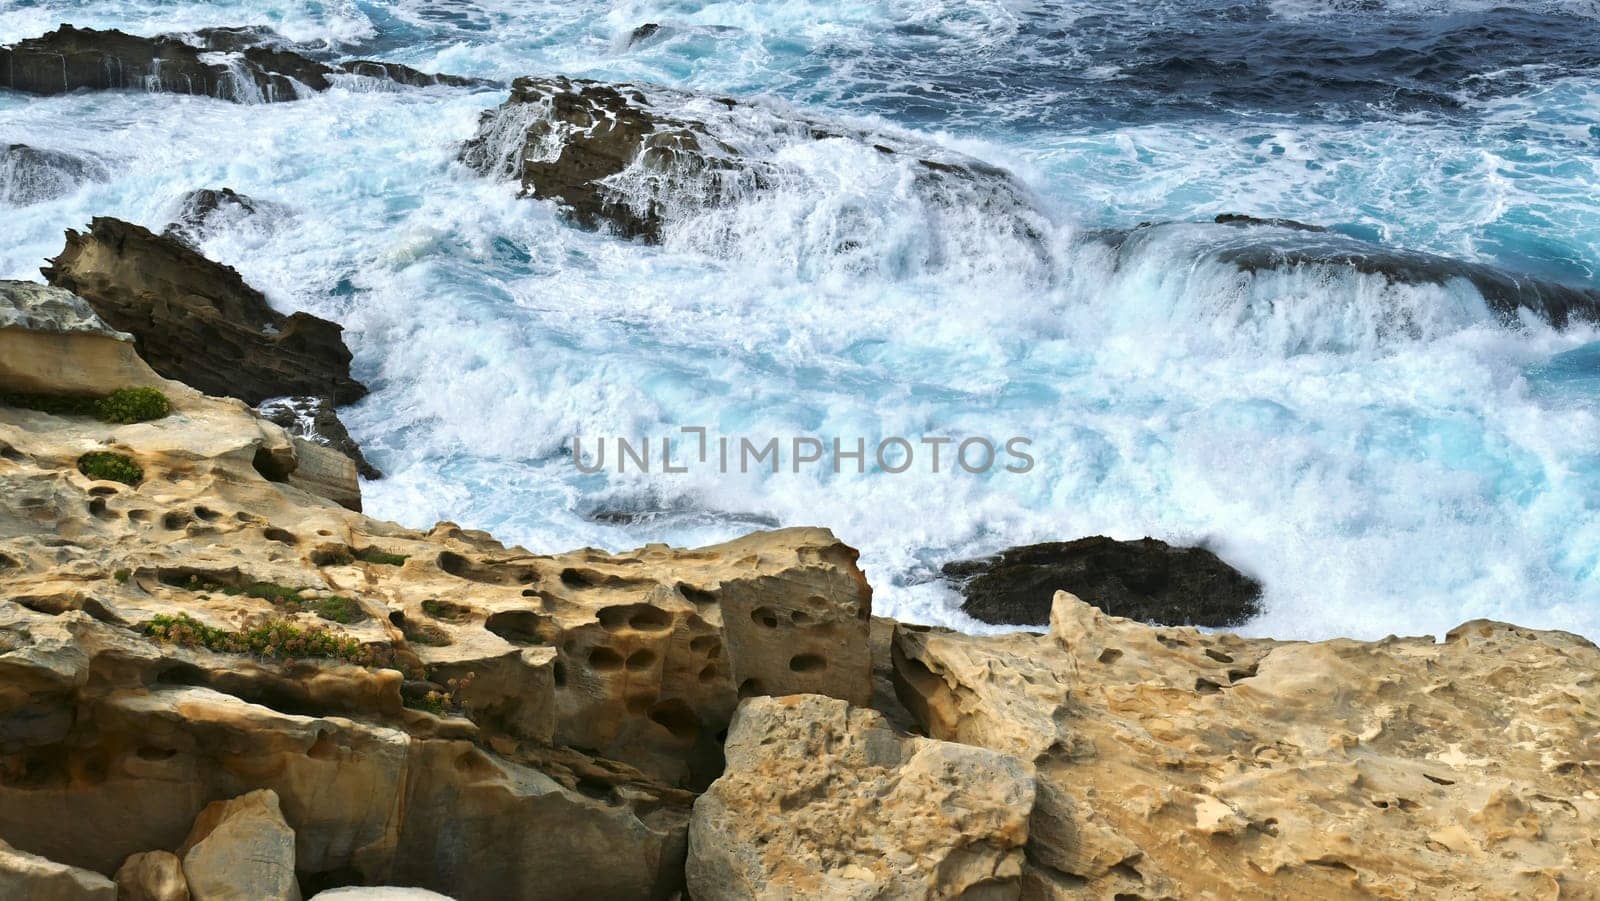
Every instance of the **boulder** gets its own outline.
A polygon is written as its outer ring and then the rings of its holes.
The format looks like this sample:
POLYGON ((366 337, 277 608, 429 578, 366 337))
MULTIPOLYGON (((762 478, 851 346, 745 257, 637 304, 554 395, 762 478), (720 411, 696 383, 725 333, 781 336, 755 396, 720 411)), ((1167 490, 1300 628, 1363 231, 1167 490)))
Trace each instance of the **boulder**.
MULTIPOLYGON (((887 168, 882 177, 902 184, 935 223, 948 210, 958 208, 982 218, 992 236, 1017 240, 1020 266, 1039 266, 1047 255, 1040 241, 1045 221, 1024 188, 1005 171, 903 134, 888 134, 817 120, 791 111, 721 96, 693 94, 642 84, 614 84, 557 77, 518 77, 505 104, 484 114, 477 134, 462 147, 460 160, 480 173, 517 181, 525 195, 558 202, 576 224, 654 243, 665 240, 675 225, 768 192, 831 176, 795 164, 817 142, 837 142, 887 168)), ((704 230, 712 246, 732 237, 717 228, 704 230)), ((939 243, 929 250, 930 259, 961 252, 939 243)), ((867 237, 840 235, 837 239, 845 249, 867 237)))
POLYGON ((338 416, 331 399, 326 397, 287 397, 271 399, 259 405, 257 409, 262 416, 285 429, 290 435, 337 451, 351 461, 362 478, 381 479, 384 474, 367 460, 360 446, 352 437, 338 416))
POLYGON ((1152 538, 1123 542, 1099 536, 1074 540, 1015 547, 988 558, 946 564, 942 574, 957 583, 964 596, 963 610, 987 623, 1042 626, 1048 622, 1053 596, 1063 589, 1114 615, 1160 624, 1218 627, 1238 626, 1259 612, 1260 585, 1204 548, 1176 547, 1152 538))
POLYGON ((213 262, 177 240, 117 219, 95 218, 85 233, 69 229, 65 248, 43 271, 50 284, 81 295, 108 324, 134 335, 140 355, 158 372, 212 395, 237 397, 252 404, 274 397, 301 394, 332 397, 338 403, 349 403, 365 395, 367 389, 349 375, 351 357, 337 324, 303 313, 281 315, 232 268, 213 262))
POLYGON ((1011 756, 964 745, 896 734, 880 714, 816 695, 750 699, 741 705, 728 732, 726 772, 694 803, 686 878, 690 895, 700 900, 820 897, 847 899, 1018 898, 1034 788, 1032 769, 1011 756))
POLYGON ((98 873, 57 863, 39 856, 19 851, 0 839, 0 897, 30 901, 118 901, 116 884, 98 873))
POLYGON ((104 165, 91 157, 58 150, 37 148, 22 144, 10 144, 0 147, 0 204, 22 206, 54 199, 71 193, 86 183, 107 181, 108 173, 104 165))
POLYGON ((30 94, 53 95, 78 90, 135 90, 202 95, 235 102, 291 101, 329 88, 341 77, 355 77, 411 86, 435 85, 481 86, 482 80, 428 74, 402 65, 365 60, 321 62, 262 32, 245 29, 206 29, 186 35, 135 36, 116 30, 100 30, 63 25, 55 31, 0 48, 0 70, 7 72, 5 87, 30 94))
POLYGON ((180 199, 176 219, 165 228, 163 235, 175 238, 192 247, 197 247, 207 237, 233 224, 257 214, 261 205, 252 198, 225 187, 220 189, 198 189, 187 193, 180 199))
POLYGON ((181 862, 175 854, 167 851, 151 851, 131 855, 115 873, 118 901, 190 901, 190 893, 181 862))
POLYGON ((302 901, 295 873, 295 835, 284 819, 276 793, 260 789, 227 801, 216 801, 202 810, 179 851, 191 896, 197 901, 302 901))

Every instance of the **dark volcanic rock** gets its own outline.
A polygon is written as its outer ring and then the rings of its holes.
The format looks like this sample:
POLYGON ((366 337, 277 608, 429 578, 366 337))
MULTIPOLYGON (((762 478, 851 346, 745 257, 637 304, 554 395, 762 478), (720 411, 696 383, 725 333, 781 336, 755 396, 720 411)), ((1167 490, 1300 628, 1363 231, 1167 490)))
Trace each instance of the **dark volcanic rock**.
POLYGON ((1100 536, 1011 548, 992 558, 946 564, 942 574, 959 584, 965 598, 963 609, 979 620, 993 624, 1047 625, 1054 593, 1063 589, 1110 614, 1158 624, 1224 627, 1238 625, 1259 612, 1260 585, 1204 549, 1176 547, 1152 538, 1124 542, 1100 536))
POLYGON ((342 404, 364 397, 367 388, 350 376, 351 354, 343 342, 339 325, 302 312, 285 316, 271 309, 262 293, 247 285, 236 270, 207 259, 180 241, 119 220, 104 217, 94 219, 87 232, 68 231, 65 249, 42 271, 49 283, 81 295, 110 326, 134 335, 140 355, 161 375, 181 381, 209 394, 236 397, 254 405, 269 398, 296 395, 327 396, 342 404))
POLYGON ((236 102, 267 102, 299 99, 305 91, 326 91, 335 76, 349 74, 377 78, 412 86, 438 84, 469 86, 485 84, 479 80, 424 73, 402 65, 363 61, 324 63, 294 50, 259 29, 209 29, 186 36, 164 35, 144 38, 115 30, 94 30, 64 25, 53 32, 0 48, 0 67, 5 87, 33 94, 52 95, 77 90, 133 89, 208 96, 236 102))
POLYGON ((1218 224, 1246 226, 1267 226, 1298 231, 1319 232, 1325 232, 1330 231, 1326 227, 1304 223, 1295 220, 1283 218, 1263 218, 1242 214, 1230 214, 1218 214, 1213 221, 1218 224))
POLYGON ((853 141, 905 166, 913 191, 929 210, 957 207, 979 210, 993 231, 1017 234, 1040 255, 1040 216, 1026 192, 1006 171, 911 139, 838 126, 758 104, 637 84, 609 84, 584 80, 526 77, 515 80, 508 101, 483 115, 478 133, 463 146, 460 159, 476 171, 519 181, 524 194, 561 202, 576 223, 587 228, 608 227, 623 236, 659 243, 670 221, 784 185, 804 183, 810 176, 783 159, 785 149, 822 140, 853 141))
POLYGON ((258 203, 253 199, 225 187, 220 189, 200 189, 190 192, 183 197, 176 220, 167 226, 163 234, 183 241, 191 246, 196 246, 206 237, 228 224, 258 213, 258 203))
POLYGON ((366 459, 362 450, 339 418, 330 399, 325 397, 285 397, 264 402, 257 410, 260 415, 282 427, 290 434, 338 450, 353 461, 362 477, 372 480, 382 479, 384 474, 366 459))
POLYGON ((9 144, 0 149, 0 203, 20 206, 52 199, 68 194, 87 182, 104 182, 108 176, 105 166, 94 159, 61 151, 37 148, 22 144, 9 144))

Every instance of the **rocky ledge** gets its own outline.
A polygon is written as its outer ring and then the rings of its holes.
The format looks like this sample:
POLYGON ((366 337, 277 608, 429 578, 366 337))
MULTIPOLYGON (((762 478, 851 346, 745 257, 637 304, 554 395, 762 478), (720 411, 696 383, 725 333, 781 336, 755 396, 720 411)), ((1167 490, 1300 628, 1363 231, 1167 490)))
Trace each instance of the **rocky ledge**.
POLYGON ((809 145, 827 146, 827 141, 893 162, 901 168, 893 176, 932 211, 964 204, 985 214, 990 232, 1017 235, 1030 248, 1038 244, 1043 217, 1033 206, 1028 192, 1003 169, 917 141, 908 135, 879 133, 734 98, 689 93, 645 84, 612 84, 557 76, 516 78, 506 103, 483 114, 478 133, 461 148, 461 161, 479 172, 517 181, 526 195, 557 201, 577 224, 655 243, 665 240, 672 226, 702 211, 729 205, 741 199, 805 182, 812 176, 784 158, 809 145))
POLYGON ((289 101, 330 88, 343 77, 409 86, 445 85, 467 87, 488 85, 482 80, 426 73, 398 64, 368 60, 320 61, 268 31, 248 28, 213 28, 180 35, 137 36, 114 30, 100 30, 63 25, 55 31, 0 48, 0 71, 5 73, 4 87, 31 94, 54 95, 79 90, 112 90, 129 89, 208 96, 235 102, 289 101))
POLYGON ((1577 636, 1477 621, 1433 638, 1293 643, 1142 624, 1105 615, 1066 592, 1055 593, 1048 632, 979 638, 871 617, 872 590, 854 552, 822 528, 762 531, 719 546, 535 554, 445 522, 421 531, 363 517, 330 499, 356 482, 326 477, 320 447, 294 438, 237 400, 212 397, 151 371, 123 334, 68 291, 40 286, 0 293, 0 395, 0 441, 0 894, 12 898, 298 898, 346 886, 415 886, 458 898, 762 898, 1583 897, 1599 876, 1600 649, 1577 636), (88 417, 62 398, 131 387, 160 392, 170 402, 137 416, 88 417))

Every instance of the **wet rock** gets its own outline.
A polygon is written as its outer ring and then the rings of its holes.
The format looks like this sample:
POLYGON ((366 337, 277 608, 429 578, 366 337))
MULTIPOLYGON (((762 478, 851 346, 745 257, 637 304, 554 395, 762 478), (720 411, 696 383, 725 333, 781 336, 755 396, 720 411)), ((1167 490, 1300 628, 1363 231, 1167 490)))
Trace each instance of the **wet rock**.
POLYGON ((1048 622, 1053 597, 1059 589, 1071 592, 1111 614, 1161 625, 1237 626, 1259 612, 1260 585, 1203 548, 1176 547, 1152 538, 1123 542, 1099 536, 1069 541, 1010 548, 991 558, 946 564, 942 574, 959 584, 965 598, 963 609, 981 621, 1000 624, 1043 625, 1048 622))
POLYGON ((225 187, 221 189, 200 189, 187 193, 179 203, 177 218, 165 228, 163 234, 180 240, 192 247, 197 247, 207 237, 257 213, 259 208, 257 201, 246 195, 239 194, 225 187))
POLYGON ((1031 767, 1008 755, 970 746, 896 734, 879 713, 814 695, 753 699, 741 705, 728 732, 726 773, 694 804, 686 878, 690 895, 703 901, 761 898, 1018 898, 1035 783, 1031 767))
POLYGON ((364 397, 367 389, 349 375, 351 357, 337 324, 303 313, 281 315, 232 268, 209 260, 173 237, 155 235, 142 227, 111 218, 95 218, 86 232, 68 231, 65 249, 43 271, 49 283, 82 296, 109 325, 134 335, 140 355, 158 372, 212 395, 237 397, 252 404, 287 395, 327 396, 342 404, 364 397))
POLYGON ((259 406, 258 411, 262 416, 284 428, 289 434, 335 450, 348 457, 355 465, 361 477, 369 479, 382 479, 384 474, 366 459, 360 446, 351 436, 338 416, 329 397, 289 397, 269 400, 259 406))
POLYGON ((327 90, 340 76, 361 76, 411 86, 433 85, 472 86, 483 84, 480 80, 429 74, 402 65, 363 60, 324 63, 289 48, 256 29, 208 29, 188 35, 135 36, 116 30, 99 30, 63 25, 55 31, 0 48, 0 70, 6 73, 5 87, 31 94, 54 95, 82 89, 97 90, 130 89, 209 96, 235 102, 269 102, 294 100, 312 92, 327 90))
MULTIPOLYGON (((661 242, 674 222, 784 186, 805 183, 811 176, 783 158, 785 150, 820 141, 851 141, 857 149, 870 148, 903 169, 894 176, 904 180, 933 217, 948 207, 979 211, 993 234, 1016 236, 1029 257, 1039 257, 1040 217, 1023 188, 1002 170, 899 135, 872 133, 722 96, 699 95, 639 84, 612 84, 560 77, 516 79, 507 102, 483 115, 478 133, 462 147, 461 161, 478 172, 518 181, 525 195, 558 201, 576 224, 586 228, 606 228, 624 237, 661 242)), ((837 246, 848 253, 857 239, 841 235, 837 246)), ((1018 260, 1018 265, 1035 265, 1037 259, 1018 260)))
POLYGON ((656 23, 645 23, 634 28, 630 33, 627 44, 630 49, 647 41, 662 31, 662 26, 656 23))
POLYGON ((9 144, 0 150, 0 203, 21 206, 53 199, 70 194, 86 183, 107 181, 108 174, 104 165, 91 157, 21 144, 9 144))
POLYGON ((1316 232, 1325 232, 1329 231, 1326 227, 1309 224, 1286 218, 1263 218, 1242 214, 1218 214, 1213 221, 1218 224, 1245 226, 1262 226, 1279 228, 1297 231, 1316 232))

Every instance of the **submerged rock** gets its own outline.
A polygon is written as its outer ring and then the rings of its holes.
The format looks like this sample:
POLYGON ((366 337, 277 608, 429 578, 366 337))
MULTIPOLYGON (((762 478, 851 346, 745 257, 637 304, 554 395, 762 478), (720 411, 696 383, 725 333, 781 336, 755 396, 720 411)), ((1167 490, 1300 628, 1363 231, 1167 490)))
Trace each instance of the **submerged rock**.
POLYGON ((965 598, 963 610, 987 623, 1037 626, 1047 624, 1056 591, 1069 591, 1113 615, 1164 625, 1235 626, 1258 614, 1261 586, 1204 548, 1176 547, 1155 539, 1124 541, 1096 537, 1010 548, 991 558, 946 564, 942 574, 958 583, 965 598))
POLYGON ((364 60, 322 63, 252 29, 209 29, 186 35, 135 36, 116 30, 100 30, 63 25, 55 31, 0 48, 0 70, 6 73, 5 87, 31 94, 54 95, 82 89, 99 90, 129 89, 210 96, 236 102, 268 102, 296 100, 308 93, 326 90, 341 76, 358 76, 412 86, 434 85, 481 86, 482 80, 424 73, 402 65, 364 60))
POLYGON ((255 215, 259 209, 258 201, 225 187, 220 189, 199 189, 189 192, 180 200, 176 219, 164 229, 163 235, 174 237, 193 247, 197 246, 206 238, 230 225, 255 215))
POLYGON ((21 206, 53 199, 70 194, 86 183, 107 181, 108 173, 104 165, 91 157, 54 150, 37 148, 22 144, 9 144, 0 150, 0 203, 21 206))
POLYGON ((84 233, 69 229, 65 249, 42 270, 49 282, 83 297, 108 324, 134 335, 140 353, 157 372, 214 395, 237 397, 251 404, 286 395, 327 396, 342 404, 364 397, 367 388, 350 376, 351 355, 336 324, 305 313, 280 314, 232 268, 209 260, 178 240, 117 219, 97 217, 84 233))
MULTIPOLYGON (((981 226, 963 221, 962 229, 984 228, 988 240, 1014 239, 1020 246, 1017 266, 1041 266, 1043 220, 1024 188, 1005 171, 903 135, 871 132, 727 97, 693 94, 640 84, 611 84, 560 77, 516 79, 507 102, 483 115, 477 135, 465 144, 459 158, 476 171, 518 181, 525 195, 558 201, 576 223, 585 228, 607 228, 622 236, 660 243, 674 226, 700 214, 773 192, 810 184, 820 173, 797 165, 793 158, 818 142, 844 142, 850 151, 871 157, 874 165, 897 166, 892 175, 934 219, 953 210, 983 219, 981 226)), ((832 225, 846 230, 833 238, 834 250, 847 253, 872 235, 870 220, 834 215, 832 225)), ((934 259, 960 254, 937 245, 925 251, 934 259)), ((712 243, 727 236, 712 228, 712 243)))

